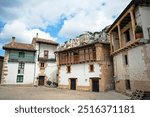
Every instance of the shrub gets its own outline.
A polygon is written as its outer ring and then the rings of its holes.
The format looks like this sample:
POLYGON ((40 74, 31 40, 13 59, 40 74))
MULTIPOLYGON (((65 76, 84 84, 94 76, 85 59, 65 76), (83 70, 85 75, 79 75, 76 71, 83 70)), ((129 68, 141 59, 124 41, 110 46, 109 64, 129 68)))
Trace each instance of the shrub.
POLYGON ((56 87, 58 87, 58 83, 54 82, 53 81, 53 85, 56 87))
POLYGON ((142 33, 143 31, 141 26, 137 25, 135 29, 135 33, 142 33))
POLYGON ((52 82, 49 80, 47 81, 47 85, 51 85, 52 82))

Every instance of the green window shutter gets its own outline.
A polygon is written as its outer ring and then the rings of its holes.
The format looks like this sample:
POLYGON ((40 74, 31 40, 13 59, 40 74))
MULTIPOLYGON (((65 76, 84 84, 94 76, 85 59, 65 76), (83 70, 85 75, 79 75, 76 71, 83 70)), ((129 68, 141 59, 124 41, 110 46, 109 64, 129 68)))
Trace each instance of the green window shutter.
POLYGON ((25 56, 25 52, 19 52, 19 56, 20 58, 24 58, 25 56))
POLYGON ((17 75, 17 83, 23 82, 23 75, 17 75))

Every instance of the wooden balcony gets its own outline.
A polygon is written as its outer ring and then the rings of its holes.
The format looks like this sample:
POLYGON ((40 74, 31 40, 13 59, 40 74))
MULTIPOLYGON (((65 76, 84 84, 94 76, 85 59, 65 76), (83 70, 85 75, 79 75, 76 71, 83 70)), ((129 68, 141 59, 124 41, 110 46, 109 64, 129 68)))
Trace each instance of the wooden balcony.
POLYGON ((20 57, 16 54, 10 54, 8 62, 21 62, 30 63, 34 63, 35 61, 35 56, 29 55, 26 54, 25 57, 20 57))
POLYGON ((63 65, 74 64, 78 64, 90 62, 96 61, 96 52, 91 52, 93 53, 87 54, 89 53, 85 54, 76 55, 68 56, 69 55, 61 57, 60 55, 59 60, 59 65, 63 65))
POLYGON ((45 62, 56 62, 56 58, 50 58, 38 57, 38 61, 45 62))

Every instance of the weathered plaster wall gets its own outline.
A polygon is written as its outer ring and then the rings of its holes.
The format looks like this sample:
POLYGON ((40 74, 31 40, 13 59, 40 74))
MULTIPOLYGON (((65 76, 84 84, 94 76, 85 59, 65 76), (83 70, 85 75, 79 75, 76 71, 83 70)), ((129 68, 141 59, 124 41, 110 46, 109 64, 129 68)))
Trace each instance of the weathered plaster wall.
POLYGON ((127 51, 114 56, 114 74, 116 78, 116 90, 120 91, 125 92, 126 88, 125 84, 125 80, 128 79, 130 80, 131 88, 131 90, 141 89, 146 90, 150 90, 150 85, 147 83, 150 83, 149 73, 150 65, 149 57, 150 58, 149 52, 150 54, 150 44, 146 44, 146 45, 139 46, 130 50, 127 51), (128 55, 128 65, 126 65, 124 64, 124 60, 123 55, 126 54, 128 55))

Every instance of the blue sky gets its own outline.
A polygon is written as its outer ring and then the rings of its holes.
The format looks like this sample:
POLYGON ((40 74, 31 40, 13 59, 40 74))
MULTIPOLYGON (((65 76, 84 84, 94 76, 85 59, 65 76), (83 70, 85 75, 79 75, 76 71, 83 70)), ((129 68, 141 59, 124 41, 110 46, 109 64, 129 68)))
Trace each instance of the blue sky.
POLYGON ((102 30, 105 26, 112 24, 113 22, 127 5, 131 0, 13 0, 13 2, 10 0, 0 0, 0 55, 4 55, 4 51, 2 50, 2 46, 7 43, 11 42, 11 37, 14 36, 16 37, 16 41, 21 42, 27 43, 31 43, 32 39, 32 38, 36 36, 36 33, 38 33, 40 38, 44 38, 53 40, 59 42, 57 43, 62 43, 67 40, 71 38, 74 38, 79 35, 85 32, 86 31, 92 31, 90 32, 98 31, 102 30))

